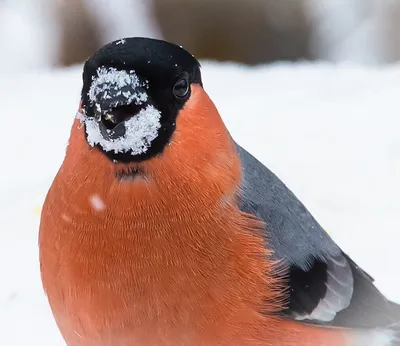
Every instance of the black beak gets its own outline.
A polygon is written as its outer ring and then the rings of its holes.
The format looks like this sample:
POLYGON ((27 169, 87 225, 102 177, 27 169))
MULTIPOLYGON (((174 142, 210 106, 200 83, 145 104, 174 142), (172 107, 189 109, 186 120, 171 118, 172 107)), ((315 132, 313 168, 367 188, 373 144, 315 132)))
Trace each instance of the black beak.
POLYGON ((115 139, 124 135, 126 130, 125 127, 124 122, 138 114, 143 109, 148 105, 148 97, 145 88, 139 86, 135 87, 129 84, 119 88, 113 83, 105 83, 97 86, 94 96, 95 98, 94 113, 99 123, 100 130, 104 138, 109 139, 115 139))
POLYGON ((126 130, 125 125, 125 121, 135 116, 144 108, 143 105, 137 105, 133 103, 125 106, 118 106, 109 110, 108 112, 101 113, 99 118, 98 118, 100 130, 104 138, 109 139, 115 139, 124 135, 126 130))

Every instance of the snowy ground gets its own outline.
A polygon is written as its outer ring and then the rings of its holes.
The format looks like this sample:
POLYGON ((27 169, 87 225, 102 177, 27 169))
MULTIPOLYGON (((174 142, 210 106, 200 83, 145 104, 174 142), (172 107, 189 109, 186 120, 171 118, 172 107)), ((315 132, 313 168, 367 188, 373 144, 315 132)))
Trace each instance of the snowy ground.
MULTIPOLYGON (((377 279, 378 286, 391 298, 400 302, 399 252, 398 245, 400 226, 400 117, 398 113, 398 96, 400 92, 400 66, 384 67, 374 69, 345 65, 277 65, 254 69, 228 65, 213 65, 204 63, 203 72, 205 87, 214 100, 234 137, 279 175, 304 202, 337 241, 354 259, 377 279)), ((4 76, 0 80, 2 132, 0 136, 2 159, 0 174, 0 269, 1 276, 0 295, 0 344, 5 346, 26 345, 56 346, 63 344, 53 321, 40 284, 37 244, 40 205, 63 158, 70 127, 78 104, 81 85, 81 68, 58 71, 4 76)))

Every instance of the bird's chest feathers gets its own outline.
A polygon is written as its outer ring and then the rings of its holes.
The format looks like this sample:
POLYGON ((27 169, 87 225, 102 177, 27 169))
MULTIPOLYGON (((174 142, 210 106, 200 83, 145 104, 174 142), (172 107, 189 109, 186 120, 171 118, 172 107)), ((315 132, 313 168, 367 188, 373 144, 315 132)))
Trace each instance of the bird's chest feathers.
POLYGON ((222 324, 243 309, 248 310, 262 303, 267 265, 263 240, 253 232, 254 221, 248 220, 233 203, 225 198, 205 206, 194 198, 188 203, 177 203, 167 199, 130 201, 129 208, 118 207, 117 200, 109 200, 99 195, 91 195, 88 200, 91 211, 87 214, 72 213, 67 215, 65 211, 52 211, 53 215, 61 214, 57 220, 53 219, 53 224, 44 227, 53 229, 52 235, 47 234, 47 247, 55 247, 50 251, 52 267, 42 269, 45 286, 47 278, 59 277, 59 280, 45 287, 55 310, 60 314, 59 319, 71 323, 71 313, 75 316, 73 329, 80 335, 92 325, 100 326, 108 333, 112 330, 133 330, 137 328, 137 335, 151 335, 154 329, 166 329, 170 333, 176 332, 183 337, 179 330, 196 334, 199 329, 215 325, 216 321, 222 324), (196 330, 191 331, 192 323, 196 330))

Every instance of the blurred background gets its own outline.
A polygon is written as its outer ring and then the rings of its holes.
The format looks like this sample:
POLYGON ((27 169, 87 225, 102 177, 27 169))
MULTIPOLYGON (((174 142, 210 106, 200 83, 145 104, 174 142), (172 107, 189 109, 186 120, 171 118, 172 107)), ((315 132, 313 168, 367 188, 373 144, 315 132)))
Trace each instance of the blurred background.
POLYGON ((366 64, 384 64, 399 60, 400 56, 400 0, 0 0, 0 73, 13 73, 28 69, 50 68, 81 63, 100 46, 112 40, 126 36, 147 36, 165 39, 182 45, 201 59, 238 62, 251 65, 281 60, 295 61, 304 60, 350 61, 366 64))
POLYGON ((400 13, 400 0, 0 0, 0 111, 2 156, 0 176, 0 346, 65 346, 55 324, 40 282, 37 233, 43 200, 64 156, 72 121, 80 98, 82 69, 79 65, 101 46, 113 40, 128 36, 145 36, 165 39, 181 45, 202 60, 203 79, 206 87, 234 138, 278 175, 293 191, 349 255, 377 280, 378 287, 390 298, 400 303, 399 249, 400 235, 400 130, 399 104, 400 86, 400 13))

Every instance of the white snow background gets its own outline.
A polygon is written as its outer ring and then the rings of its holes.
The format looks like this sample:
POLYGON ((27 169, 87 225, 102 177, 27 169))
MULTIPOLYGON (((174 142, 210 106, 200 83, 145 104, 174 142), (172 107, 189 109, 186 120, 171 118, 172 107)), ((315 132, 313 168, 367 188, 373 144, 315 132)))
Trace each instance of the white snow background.
MULTIPOLYGON (((400 120, 399 109, 400 81, 400 66, 362 67, 349 64, 274 64, 267 67, 251 68, 229 64, 214 64, 203 62, 203 76, 205 88, 216 104, 234 138, 267 165, 293 190, 340 245, 348 253, 377 280, 377 284, 389 298, 400 302, 399 252, 400 212, 400 120)), ((38 210, 63 158, 70 130, 78 105, 81 86, 81 66, 68 69, 3 76, 0 81, 1 106, 0 117, 1 122, 0 141, 1 154, 0 189, 0 344, 6 346, 40 345, 45 346, 63 345, 49 309, 41 285, 39 271, 37 237, 40 216, 38 210)))

